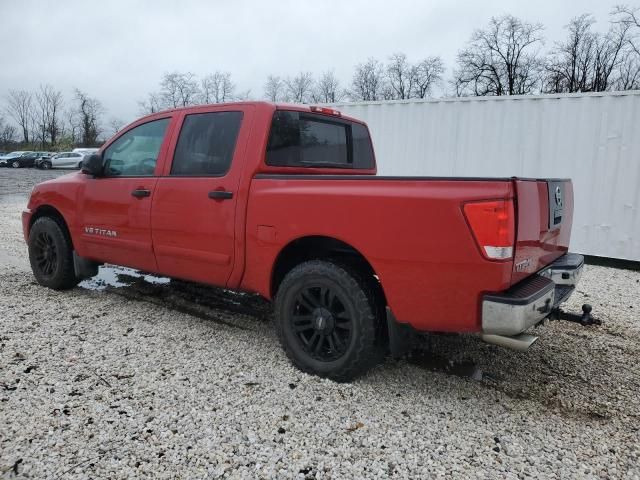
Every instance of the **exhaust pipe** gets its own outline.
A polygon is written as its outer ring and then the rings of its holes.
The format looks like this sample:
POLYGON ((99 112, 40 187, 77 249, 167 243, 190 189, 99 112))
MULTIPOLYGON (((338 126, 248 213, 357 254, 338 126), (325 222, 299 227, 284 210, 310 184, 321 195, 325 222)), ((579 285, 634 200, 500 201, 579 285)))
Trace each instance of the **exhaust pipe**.
POLYGON ((481 337, 484 342, 496 345, 518 351, 526 351, 534 343, 538 340, 538 337, 522 333, 514 336, 507 336, 488 334, 482 334, 481 337))

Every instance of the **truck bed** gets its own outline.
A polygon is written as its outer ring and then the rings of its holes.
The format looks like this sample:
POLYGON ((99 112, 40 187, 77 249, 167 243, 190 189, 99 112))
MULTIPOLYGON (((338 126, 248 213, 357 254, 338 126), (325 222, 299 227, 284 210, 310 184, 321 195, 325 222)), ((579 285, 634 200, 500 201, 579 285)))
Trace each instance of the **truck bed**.
POLYGON ((570 223, 550 234, 543 227, 548 220, 547 180, 500 178, 389 177, 366 175, 315 175, 257 174, 252 181, 247 209, 246 266, 241 287, 271 298, 270 279, 258 265, 273 265, 282 247, 305 236, 315 235, 337 239, 361 253, 371 264, 382 285, 389 306, 398 320, 423 331, 480 331, 480 299, 483 293, 503 291, 565 253, 568 246, 570 223), (464 203, 488 199, 514 199, 517 225, 515 260, 491 261, 481 256, 463 211, 464 203), (526 260, 526 266, 514 272, 514 265, 526 260))

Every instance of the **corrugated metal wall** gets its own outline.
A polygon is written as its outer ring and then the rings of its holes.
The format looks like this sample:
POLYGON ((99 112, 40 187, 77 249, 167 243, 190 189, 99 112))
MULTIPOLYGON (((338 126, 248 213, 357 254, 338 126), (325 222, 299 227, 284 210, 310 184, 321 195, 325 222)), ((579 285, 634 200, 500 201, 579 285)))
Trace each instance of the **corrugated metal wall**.
POLYGON ((380 175, 568 177, 574 180, 575 208, 571 250, 587 254, 640 261, 640 91, 597 94, 584 94, 402 101, 335 104, 343 113, 366 121, 371 129, 380 175))

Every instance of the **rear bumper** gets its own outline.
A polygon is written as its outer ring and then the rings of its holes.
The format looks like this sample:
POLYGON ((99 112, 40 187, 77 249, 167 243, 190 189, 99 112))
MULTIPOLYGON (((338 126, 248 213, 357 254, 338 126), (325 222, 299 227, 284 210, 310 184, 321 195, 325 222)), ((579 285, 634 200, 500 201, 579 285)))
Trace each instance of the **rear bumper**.
POLYGON ((531 276, 502 293, 484 295, 482 302, 482 334, 489 335, 514 336, 519 334, 545 319, 551 312, 554 307, 566 301, 573 292, 581 276, 584 265, 584 257, 578 254, 568 253, 563 256, 536 274, 531 276))

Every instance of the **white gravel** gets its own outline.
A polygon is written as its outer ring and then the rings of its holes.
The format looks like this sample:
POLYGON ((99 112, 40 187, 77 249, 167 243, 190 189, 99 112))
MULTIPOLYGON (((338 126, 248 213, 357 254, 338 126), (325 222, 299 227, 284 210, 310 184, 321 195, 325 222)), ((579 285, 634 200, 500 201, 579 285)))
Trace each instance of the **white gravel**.
POLYGON ((433 336, 422 345, 431 350, 410 362, 390 360, 353 384, 338 384, 300 373, 288 363, 272 331, 269 306, 259 299, 180 282, 161 283, 121 274, 122 287, 97 290, 81 288, 61 293, 40 288, 30 275, 18 217, 25 199, 2 195, 4 185, 0 182, 0 477, 57 478, 384 478, 640 478, 640 299, 640 272, 589 266, 570 306, 575 309, 588 300, 604 326, 587 328, 557 321, 537 331, 541 340, 526 353, 507 351, 467 336, 433 336))

